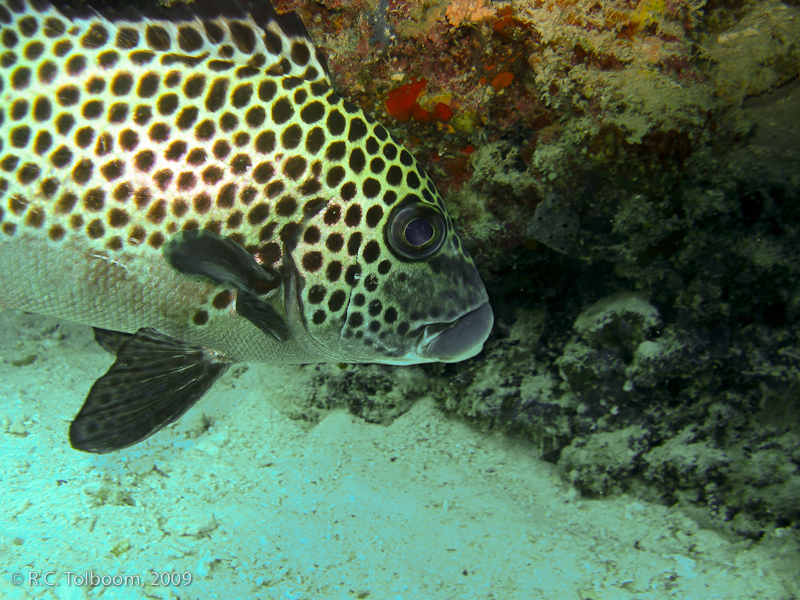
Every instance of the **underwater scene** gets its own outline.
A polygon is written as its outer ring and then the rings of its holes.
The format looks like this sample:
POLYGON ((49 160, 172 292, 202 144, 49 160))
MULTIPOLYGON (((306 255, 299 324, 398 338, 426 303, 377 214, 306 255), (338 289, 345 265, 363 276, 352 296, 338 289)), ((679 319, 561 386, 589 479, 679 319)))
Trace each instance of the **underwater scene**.
POLYGON ((0 0, 0 600, 364 600, 798 600, 800 584, 800 2, 793 0, 0 0))

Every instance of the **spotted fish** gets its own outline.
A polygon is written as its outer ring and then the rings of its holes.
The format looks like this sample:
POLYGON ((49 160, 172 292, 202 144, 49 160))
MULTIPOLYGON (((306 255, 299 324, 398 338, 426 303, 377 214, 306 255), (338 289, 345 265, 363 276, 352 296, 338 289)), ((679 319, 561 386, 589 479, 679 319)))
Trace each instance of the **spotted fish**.
POLYGON ((296 14, 279 14, 265 1, 200 0, 187 7, 110 10, 53 6, 45 0, 0 1, 0 305, 92 325, 98 342, 117 357, 113 365, 92 387, 69 432, 73 448, 98 454, 131 446, 181 417, 234 362, 305 363, 330 362, 407 364, 462 361, 479 353, 494 321, 487 294, 472 258, 463 247, 433 183, 409 152, 382 126, 333 91, 325 63, 296 14))

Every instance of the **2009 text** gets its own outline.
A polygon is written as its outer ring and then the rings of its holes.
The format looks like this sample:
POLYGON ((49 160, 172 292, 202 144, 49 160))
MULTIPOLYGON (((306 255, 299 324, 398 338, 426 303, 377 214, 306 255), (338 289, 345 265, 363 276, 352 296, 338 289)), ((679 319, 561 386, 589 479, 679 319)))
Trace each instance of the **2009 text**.
POLYGON ((62 585, 73 586, 137 587, 141 588, 148 584, 153 587, 164 586, 185 587, 191 585, 194 576, 189 572, 159 571, 150 571, 148 577, 137 575, 102 575, 92 571, 50 571, 29 571, 25 573, 17 572, 12 573, 10 579, 14 585, 22 585, 48 587, 57 587, 62 585))

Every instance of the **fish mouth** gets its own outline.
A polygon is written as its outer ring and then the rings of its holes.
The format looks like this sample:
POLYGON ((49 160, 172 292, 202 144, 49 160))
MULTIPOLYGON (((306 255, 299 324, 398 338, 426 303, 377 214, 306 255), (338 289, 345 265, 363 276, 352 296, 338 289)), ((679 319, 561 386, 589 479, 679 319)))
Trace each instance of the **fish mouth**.
POLYGON ((483 346, 491 331, 494 321, 493 312, 490 305, 487 301, 476 309, 453 322, 443 324, 439 323, 426 325, 423 330, 417 343, 417 354, 429 360, 449 363, 462 361, 473 357, 482 351, 483 346))

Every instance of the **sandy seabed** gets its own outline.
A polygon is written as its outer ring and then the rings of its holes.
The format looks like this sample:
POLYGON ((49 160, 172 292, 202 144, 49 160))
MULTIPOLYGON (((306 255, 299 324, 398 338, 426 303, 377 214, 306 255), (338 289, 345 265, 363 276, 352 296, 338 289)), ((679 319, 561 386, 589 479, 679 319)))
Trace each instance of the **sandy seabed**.
POLYGON ((703 528, 681 511, 627 497, 587 502, 565 484, 552 465, 535 458, 531 448, 502 436, 483 434, 442 414, 430 399, 420 398, 412 410, 387 427, 367 424, 343 411, 330 412, 316 427, 288 419, 273 406, 304 392, 307 367, 255 365, 234 367, 184 419, 136 447, 100 457, 71 450, 66 432, 93 381, 109 367, 113 359, 94 343, 91 329, 9 310, 0 314, 0 426, 3 469, 0 473, 0 599, 21 599, 243 599, 512 600, 743 599, 788 600, 799 596, 797 552, 779 528, 755 542, 730 540, 703 528))

